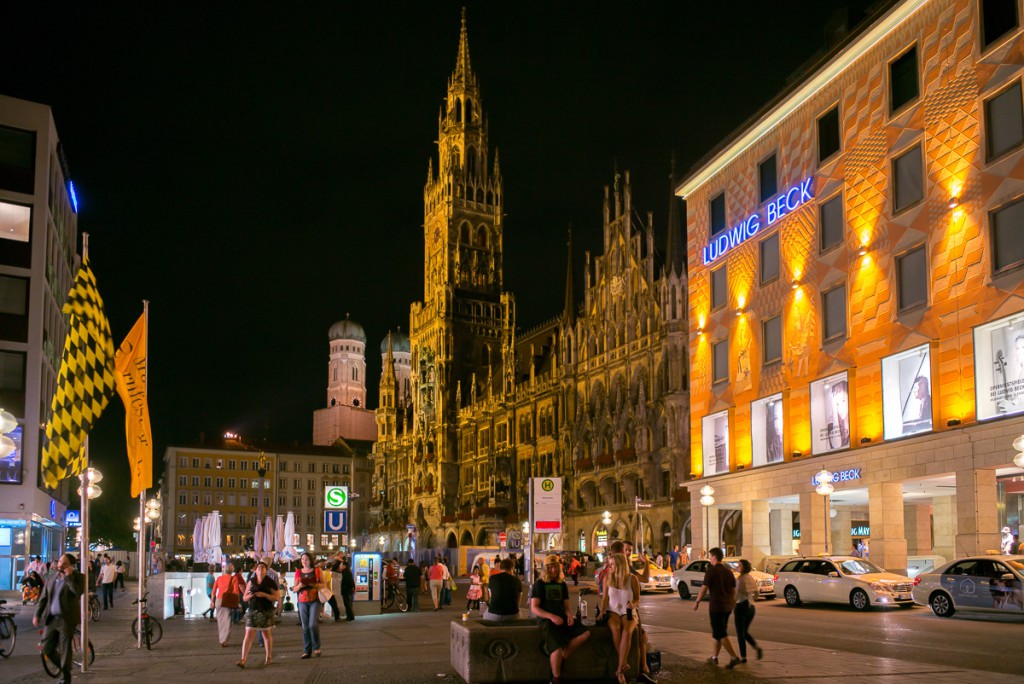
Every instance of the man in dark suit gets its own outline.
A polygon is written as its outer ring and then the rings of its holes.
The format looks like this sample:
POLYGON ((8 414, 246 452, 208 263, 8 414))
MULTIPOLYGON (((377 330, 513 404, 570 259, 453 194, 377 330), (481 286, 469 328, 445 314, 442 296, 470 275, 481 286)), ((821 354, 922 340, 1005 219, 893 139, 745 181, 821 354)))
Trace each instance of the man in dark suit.
POLYGON ((72 642, 75 630, 81 620, 80 600, 86 589, 84 575, 75 569, 75 559, 69 554, 65 554, 59 559, 56 573, 46 581, 33 618, 33 625, 37 628, 41 625, 45 625, 43 653, 53 661, 60 664, 65 684, 71 684, 72 642))
POLYGON ((340 584, 340 589, 346 613, 346 621, 351 621, 355 619, 353 607, 353 602, 355 587, 355 583, 353 574, 347 559, 341 561, 340 566, 341 579, 340 584))

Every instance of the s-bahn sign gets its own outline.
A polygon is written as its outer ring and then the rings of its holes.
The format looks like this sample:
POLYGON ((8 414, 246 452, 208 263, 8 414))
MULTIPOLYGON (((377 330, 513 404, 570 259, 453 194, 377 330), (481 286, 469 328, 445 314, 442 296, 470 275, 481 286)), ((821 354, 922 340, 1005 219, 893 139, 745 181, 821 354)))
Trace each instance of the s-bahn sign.
POLYGON ((348 509, 349 494, 347 486, 339 486, 329 485, 325 487, 324 508, 329 510, 348 509))

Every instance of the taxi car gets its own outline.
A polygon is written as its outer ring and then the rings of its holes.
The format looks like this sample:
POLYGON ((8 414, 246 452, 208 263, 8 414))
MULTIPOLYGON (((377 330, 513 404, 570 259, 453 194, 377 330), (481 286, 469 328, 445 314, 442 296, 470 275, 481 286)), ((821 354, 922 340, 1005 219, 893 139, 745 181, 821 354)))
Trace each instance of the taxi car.
POLYGON ((814 557, 796 557, 783 564, 776 576, 776 586, 790 606, 799 606, 804 600, 838 603, 849 603, 854 609, 863 611, 875 606, 890 606, 911 607, 915 606, 912 594, 914 580, 906 576, 888 572, 866 559, 850 556, 818 556, 814 557))
MULTIPOLYGON (((672 574, 672 590, 679 594, 681 600, 686 600, 698 593, 703 581, 706 572, 710 565, 710 560, 694 560, 672 574)), ((772 575, 752 569, 751 577, 756 581, 760 598, 773 600, 776 596, 774 579, 772 575)), ((740 572, 739 557, 728 557, 723 559, 723 563, 730 567, 738 578, 740 572)))
POLYGON ((1024 555, 968 556, 948 563, 931 572, 923 573, 916 578, 912 594, 916 604, 930 606, 935 615, 942 617, 950 617, 957 611, 1000 612, 1024 615, 1024 597, 1021 592, 1024 581, 1024 555))

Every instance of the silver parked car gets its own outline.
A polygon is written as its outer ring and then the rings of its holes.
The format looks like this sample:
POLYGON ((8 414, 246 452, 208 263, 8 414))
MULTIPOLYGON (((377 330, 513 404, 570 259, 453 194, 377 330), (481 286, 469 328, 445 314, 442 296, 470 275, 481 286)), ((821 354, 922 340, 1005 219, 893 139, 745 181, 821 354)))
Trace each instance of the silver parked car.
POLYGON ((855 610, 867 610, 874 606, 889 606, 912 607, 914 603, 912 598, 913 580, 906 576, 887 572, 866 559, 850 556, 830 556, 826 557, 798 557, 785 562, 776 576, 776 590, 781 592, 789 606, 799 606, 804 600, 838 603, 849 603, 855 610))
POLYGON ((1024 555, 999 555, 995 556, 975 556, 959 559, 944 565, 931 572, 923 573, 916 578, 913 597, 917 604, 930 606, 936 615, 942 617, 952 616, 956 611, 1005 612, 1024 615, 1024 597, 1021 592, 1024 581, 1024 555))

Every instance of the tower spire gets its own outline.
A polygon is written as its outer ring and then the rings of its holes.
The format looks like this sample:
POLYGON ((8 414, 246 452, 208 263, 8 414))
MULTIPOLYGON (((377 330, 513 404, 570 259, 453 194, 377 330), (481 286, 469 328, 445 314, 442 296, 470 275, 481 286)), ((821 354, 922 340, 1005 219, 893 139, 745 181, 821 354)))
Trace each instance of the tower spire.
POLYGON ((685 237, 679 204, 679 198, 675 195, 676 173, 676 159, 674 150, 671 157, 669 200, 666 255, 666 271, 682 276, 685 271, 686 251, 685 237))
POLYGON ((574 326, 576 309, 573 285, 572 240, 572 226, 570 221, 568 232, 567 263, 566 277, 565 300, 563 318, 569 327, 574 326))
POLYGON ((457 63, 453 77, 453 81, 457 83, 468 84, 473 80, 468 42, 468 35, 466 17, 466 8, 463 6, 461 16, 461 27, 460 40, 457 57, 457 63))

